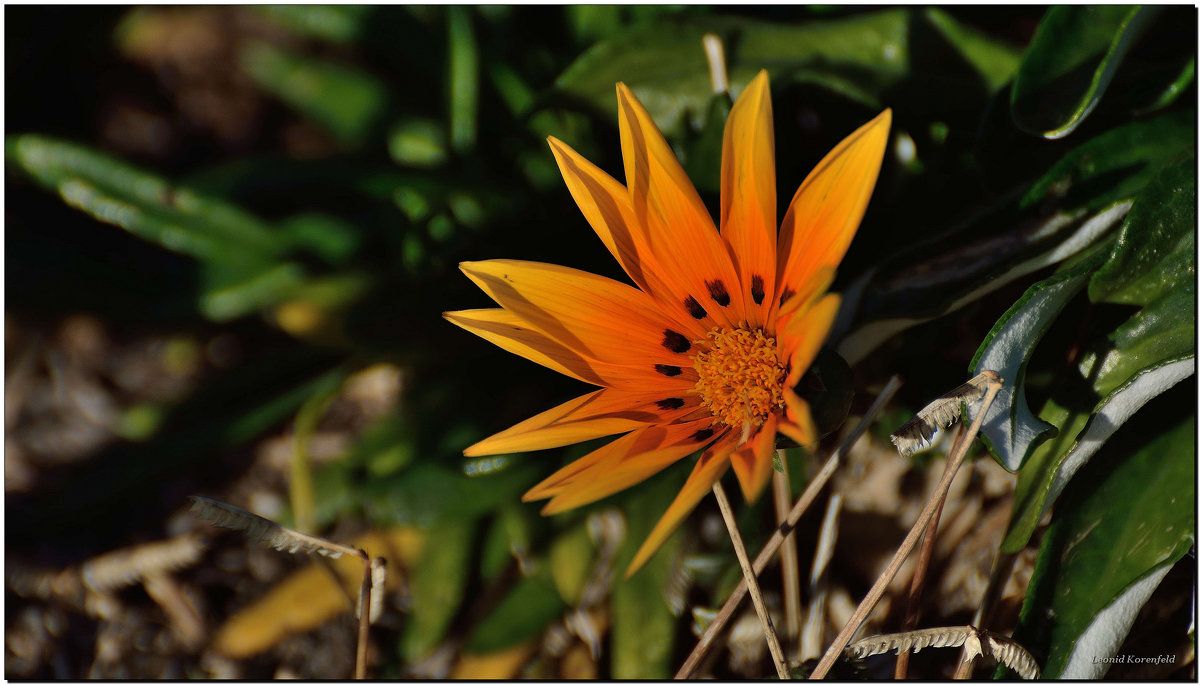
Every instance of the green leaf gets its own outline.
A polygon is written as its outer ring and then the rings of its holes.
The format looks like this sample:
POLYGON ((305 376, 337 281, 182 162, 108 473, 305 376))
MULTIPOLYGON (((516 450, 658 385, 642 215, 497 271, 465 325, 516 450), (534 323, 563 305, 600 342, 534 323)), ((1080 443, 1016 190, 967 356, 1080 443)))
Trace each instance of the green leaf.
POLYGON ((558 535, 550 547, 548 554, 548 564, 554 584, 564 602, 573 606, 578 603, 586 583, 596 556, 595 546, 590 538, 587 523, 580 523, 558 535))
POLYGON ((907 328, 951 312, 1021 276, 1079 253, 1101 238, 1126 215, 1131 199, 1146 186, 1163 162, 1192 147, 1195 137, 1194 112, 1180 112, 1122 126, 1092 138, 1063 156, 1015 201, 1011 197, 996 202, 954 228, 940 232, 939 237, 886 258, 876 271, 844 292, 841 317, 856 324, 839 342, 838 351, 853 366, 877 346, 907 328))
MULTIPOLYGON (((664 679, 670 676, 674 639, 677 622, 665 599, 665 590, 681 546, 680 532, 676 531, 631 578, 616 581, 611 600, 613 618, 612 651, 612 677, 618 679, 664 679)), ((630 493, 621 506, 627 518, 627 536, 615 564, 619 574, 627 568, 637 550, 653 528, 684 482, 685 469, 673 468, 656 476, 630 493)))
POLYGON ((1120 233, 1108 262, 1096 272, 1087 288, 1091 301, 1145 305, 1167 294, 1179 283, 1194 279, 1195 228, 1195 157, 1186 154, 1182 159, 1166 167, 1138 199, 1120 233))
POLYGON ((556 80, 557 89, 590 103, 599 111, 611 116, 615 112, 614 83, 625 81, 664 132, 678 133, 686 117, 693 129, 701 130, 711 92, 710 76, 701 41, 706 33, 715 33, 724 39, 731 91, 738 92, 763 68, 768 68, 775 83, 786 80, 814 83, 872 107, 879 107, 883 93, 901 81, 908 71, 908 11, 892 10, 792 25, 728 17, 695 19, 688 21, 664 20, 644 25, 595 44, 556 80))
POLYGON ((403 165, 427 168, 441 165, 448 158, 443 128, 440 123, 426 119, 411 119, 399 122, 392 127, 388 139, 388 149, 393 160, 403 165))
POLYGON ((1011 552, 1023 547, 1040 518, 1076 472, 1116 430, 1146 402, 1194 373, 1195 299, 1195 253, 1185 245, 1194 239, 1194 157, 1189 155, 1162 169, 1139 197, 1109 258, 1130 271, 1128 275, 1118 269, 1100 268, 1092 279, 1097 294, 1110 301, 1145 305, 1109 335, 1088 344, 1073 378, 1087 389, 1083 397, 1052 396, 1039 416, 1059 428, 1059 436, 1033 450, 1019 476, 1012 520, 1002 549, 1011 552), (1155 285, 1149 275, 1157 273, 1162 282, 1155 285), (1183 249, 1172 249, 1182 242, 1183 249))
POLYGON ((1158 163, 1193 148, 1196 134, 1194 110, 1166 114, 1144 121, 1133 122, 1107 131, 1078 146, 1065 155, 1034 183, 1021 199, 1021 206, 1031 208, 1051 199, 1059 203, 1095 210, 1112 202, 1130 197, 1143 188, 1157 170, 1158 163))
POLYGON ((518 501, 521 494, 535 482, 541 470, 531 461, 490 474, 471 477, 460 472, 435 463, 423 462, 408 468, 391 478, 372 481, 366 486, 364 494, 369 515, 374 520, 392 523, 413 523, 427 525, 446 518, 462 519, 476 517, 493 510, 506 502, 518 501))
POLYGON ((542 565, 540 572, 523 578, 473 630, 465 647, 467 652, 491 652, 522 642, 537 636, 553 621, 561 615, 565 607, 542 565))
POLYGON ((241 66, 254 81, 327 131, 344 144, 351 145, 359 143, 370 133, 386 106, 387 90, 379 80, 363 71, 324 60, 288 52, 264 43, 254 43, 241 50, 240 59, 241 66))
POLYGON ((1062 138, 1072 132, 1092 111, 1105 91, 1123 57, 1157 12, 1156 8, 1110 5, 1051 7, 1041 21, 1017 72, 1011 98, 1011 110, 1015 123, 1027 132, 1050 139, 1062 138))
POLYGON ((267 5, 251 7, 256 11, 265 15, 297 34, 321 39, 340 44, 354 43, 364 33, 377 8, 363 5, 267 5))
POLYGON ((1014 638, 1025 645, 1043 647, 1043 678, 1100 678, 1108 666, 1100 662, 1116 653, 1139 609, 1165 571, 1185 554, 1195 540, 1195 420, 1193 415, 1166 432, 1126 429, 1104 451, 1103 455, 1077 478, 1059 506, 1044 540, 1014 638), (1111 610, 1124 598, 1123 611, 1111 610), (1153 580, 1148 588, 1141 581, 1153 580))
POLYGON ((470 8, 463 6, 450 6, 447 10, 449 53, 450 121, 450 139, 453 149, 460 154, 469 151, 475 144, 478 101, 479 63, 478 50, 471 21, 470 8))
POLYGON ((338 217, 323 213, 307 212, 289 218, 280 223, 280 230, 289 235, 289 242, 297 246, 307 249, 333 266, 344 265, 358 247, 361 240, 361 234, 355 226, 338 217))
POLYGON ((990 93, 994 93, 1011 78, 1020 61, 1020 51, 985 34, 971 27, 960 23, 945 11, 937 8, 928 8, 924 13, 927 19, 962 55, 984 80, 990 93))
POLYGON ((412 661, 422 658, 438 645, 457 611, 469 577, 474 525, 470 521, 455 520, 443 522, 430 528, 427 535, 429 543, 424 546, 420 560, 413 568, 410 583, 412 601, 408 622, 400 639, 401 651, 405 659, 412 661))
MULTIPOLYGON (((1028 405, 1024 387, 1026 366, 1038 343, 1065 306, 1086 284, 1088 278, 1103 260, 1101 255, 1033 285, 1023 295, 995 324, 976 353, 969 368, 973 374, 986 370, 996 371, 1004 381, 1004 387, 997 395, 980 428, 980 433, 999 463, 1010 471, 1018 471, 1027 459, 1031 450, 1056 433, 1055 426, 1035 417, 1028 405)), ((972 421, 977 420, 978 405, 968 405, 968 415, 972 421)))
POLYGON ((38 135, 21 135, 7 138, 6 157, 42 186, 59 193, 66 203, 89 214, 99 221, 121 227, 139 237, 171 250, 205 260, 260 266, 271 263, 288 245, 285 237, 239 207, 205 197, 156 175, 82 145, 38 135))

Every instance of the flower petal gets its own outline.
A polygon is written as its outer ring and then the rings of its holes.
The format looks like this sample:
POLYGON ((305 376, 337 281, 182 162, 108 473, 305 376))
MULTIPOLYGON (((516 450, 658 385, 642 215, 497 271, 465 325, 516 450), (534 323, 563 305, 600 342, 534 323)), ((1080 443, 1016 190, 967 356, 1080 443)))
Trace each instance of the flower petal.
POLYGON ((842 299, 836 294, 827 294, 803 311, 798 311, 781 323, 780 334, 781 358, 788 360, 789 372, 784 384, 788 388, 793 387, 809 367, 823 344, 836 317, 842 299))
POLYGON ((637 366, 652 370, 659 366, 671 369, 661 374, 665 378, 683 378, 685 369, 691 372, 690 343, 682 332, 659 313, 649 296, 639 290, 610 279, 562 266, 517 260, 491 260, 479 262, 464 262, 460 266, 464 273, 500 305, 580 356, 614 364, 637 366))
POLYGON ((773 119, 767 71, 763 70, 754 78, 737 99, 727 119, 723 142, 721 188, 721 234, 727 243, 740 277, 748 324, 753 327, 762 327, 774 298, 776 262, 776 203, 773 119))
POLYGON ((543 510, 543 514, 549 515, 593 502, 640 482, 678 460, 701 449, 712 439, 711 417, 700 421, 643 428, 621 437, 566 466, 532 489, 523 497, 524 501, 553 497, 543 510))
POLYGON ((787 406, 786 421, 780 421, 777 429, 811 452, 816 450, 818 439, 817 429, 811 415, 811 411, 807 402, 801 398, 793 391, 789 389, 784 391, 784 398, 787 406))
POLYGON ((468 447, 463 453, 468 457, 540 450, 572 444, 641 428, 648 424, 665 424, 673 422, 692 412, 699 403, 699 398, 694 395, 672 397, 606 388, 581 396, 535 416, 468 447))
POLYGON ((595 385, 603 385, 604 382, 594 368, 595 362, 585 359, 547 336, 527 325, 517 316, 503 309, 478 309, 446 312, 442 315, 452 323, 483 338, 509 352, 525 358, 558 372, 595 385))
POLYGON ((638 551, 625 574, 626 579, 640 568, 693 509, 725 472, 729 465, 729 456, 736 446, 739 435, 734 431, 730 431, 724 438, 719 440, 702 454, 688 479, 682 489, 638 551))
POLYGON ((780 228, 778 263, 779 270, 778 289, 779 296, 785 303, 789 293, 802 291, 809 280, 822 267, 837 268, 860 223, 876 181, 887 143, 891 120, 891 110, 886 111, 851 134, 830 152, 806 178, 793 198, 780 228))
POLYGON ((731 462, 747 502, 755 502, 773 471, 773 456, 778 416, 772 413, 749 442, 740 446, 732 453, 731 462))
POLYGON ((622 82, 617 87, 620 132, 627 183, 634 213, 649 237, 649 247, 681 311, 698 319, 711 319, 714 325, 733 327, 745 319, 744 302, 736 295, 742 289, 727 248, 713 225, 710 215, 668 144, 644 108, 622 82))

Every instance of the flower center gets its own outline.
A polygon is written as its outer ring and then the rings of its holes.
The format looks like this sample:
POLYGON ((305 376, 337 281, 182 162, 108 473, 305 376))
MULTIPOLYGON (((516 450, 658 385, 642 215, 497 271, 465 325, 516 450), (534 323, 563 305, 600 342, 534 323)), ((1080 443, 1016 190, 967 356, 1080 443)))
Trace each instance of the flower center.
POLYGON ((747 419, 757 426, 765 422, 770 414, 784 406, 782 391, 786 370, 778 355, 776 338, 764 335, 763 330, 740 327, 732 329, 717 327, 707 332, 705 340, 695 341, 696 346, 709 348, 694 357, 694 365, 699 377, 693 391, 701 396, 701 406, 707 407, 717 420, 734 427, 743 426, 747 419))

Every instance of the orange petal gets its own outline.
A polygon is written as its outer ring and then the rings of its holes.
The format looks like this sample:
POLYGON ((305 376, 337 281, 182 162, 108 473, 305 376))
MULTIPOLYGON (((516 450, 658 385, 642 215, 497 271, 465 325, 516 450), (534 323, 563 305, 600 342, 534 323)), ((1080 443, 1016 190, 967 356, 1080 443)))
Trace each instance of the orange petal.
POLYGON ((624 186, 559 140, 550 136, 548 140, 569 191, 591 226, 636 285, 659 301, 668 305, 665 309, 668 315, 684 324, 694 338, 702 338, 706 329, 684 311, 681 304, 671 305, 675 298, 659 274, 662 270, 655 261, 650 249, 644 227, 634 215, 628 191, 624 186))
POLYGON ((543 514, 549 515, 593 502, 639 482, 678 460, 702 448, 711 438, 711 418, 700 421, 662 426, 650 426, 621 437, 566 466, 529 491, 522 499, 527 500, 555 497, 543 510, 543 514))
POLYGON ((891 110, 886 111, 851 134, 831 151, 806 178, 793 198, 781 226, 779 234, 778 291, 782 298, 789 290, 799 293, 822 266, 836 269, 856 232, 874 187, 886 147, 891 120, 891 110))
POLYGON ((790 369, 784 387, 793 387, 809 367, 823 344, 836 317, 842 299, 836 294, 828 294, 803 311, 799 311, 780 324, 781 359, 788 359, 790 369))
POLYGON ((736 446, 739 435, 736 431, 731 431, 723 439, 719 440, 702 454, 688 479, 682 489, 638 551, 626 572, 625 577, 629 577, 640 568, 693 509, 725 472, 729 465, 729 456, 736 446))
POLYGON ((507 351, 535 362, 558 372, 599 386, 605 383, 594 368, 595 363, 580 356, 559 343, 530 327, 514 314, 503 309, 477 309, 443 313, 444 317, 452 323, 483 338, 507 351))
POLYGON ((784 397, 787 407, 786 420, 779 423, 778 430, 792 439, 797 443, 812 452, 816 450, 819 436, 807 402, 801 398, 789 389, 784 391, 784 397))
POLYGON ((650 297, 639 290, 610 279, 562 266, 517 260, 491 260, 479 262, 464 262, 459 267, 496 302, 534 327, 583 357, 610 363, 637 366, 652 370, 658 365, 668 369, 662 374, 665 379, 681 376, 680 371, 691 368, 690 345, 687 336, 660 314, 650 297))
POLYGON ((466 456, 480 456, 548 449, 633 430, 649 424, 671 423, 693 411, 700 400, 693 395, 671 398, 606 388, 577 398, 539 414, 473 445, 463 451, 466 456))
POLYGON ((774 297, 776 261, 776 201, 773 120, 767 72, 763 70, 747 86, 733 106, 726 123, 723 142, 721 188, 721 233, 728 245, 740 277, 748 323, 753 327, 762 327, 774 297))
POLYGON ((732 327, 745 319, 744 303, 737 295, 742 289, 727 248, 714 227, 710 215, 667 143, 644 108, 622 82, 617 87, 620 132, 627 182, 634 214, 649 236, 649 247, 682 314, 710 320, 715 325, 732 327))
POLYGON ((738 447, 731 457, 731 462, 744 494, 745 499, 749 502, 754 502, 767 482, 773 470, 773 457, 778 415, 772 414, 760 428, 751 441, 738 447))

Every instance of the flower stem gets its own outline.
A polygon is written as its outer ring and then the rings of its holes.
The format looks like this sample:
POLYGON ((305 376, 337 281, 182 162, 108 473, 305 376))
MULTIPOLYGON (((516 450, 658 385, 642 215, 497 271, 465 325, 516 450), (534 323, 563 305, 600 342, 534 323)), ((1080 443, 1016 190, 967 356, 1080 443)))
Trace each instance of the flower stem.
POLYGON ((770 618, 767 612, 756 577, 751 565, 728 499, 719 480, 712 487, 725 522, 754 605, 762 626, 778 676, 782 680, 791 679, 787 664, 770 618))
POLYGON ((1002 380, 989 380, 977 419, 967 431, 962 444, 950 457, 937 488, 890 562, 832 644, 826 651, 812 673, 809 679, 823 679, 851 638, 873 609, 915 545, 918 537, 924 532, 940 502, 946 497, 953 479, 978 431, 994 398, 1002 386, 1002 380))

